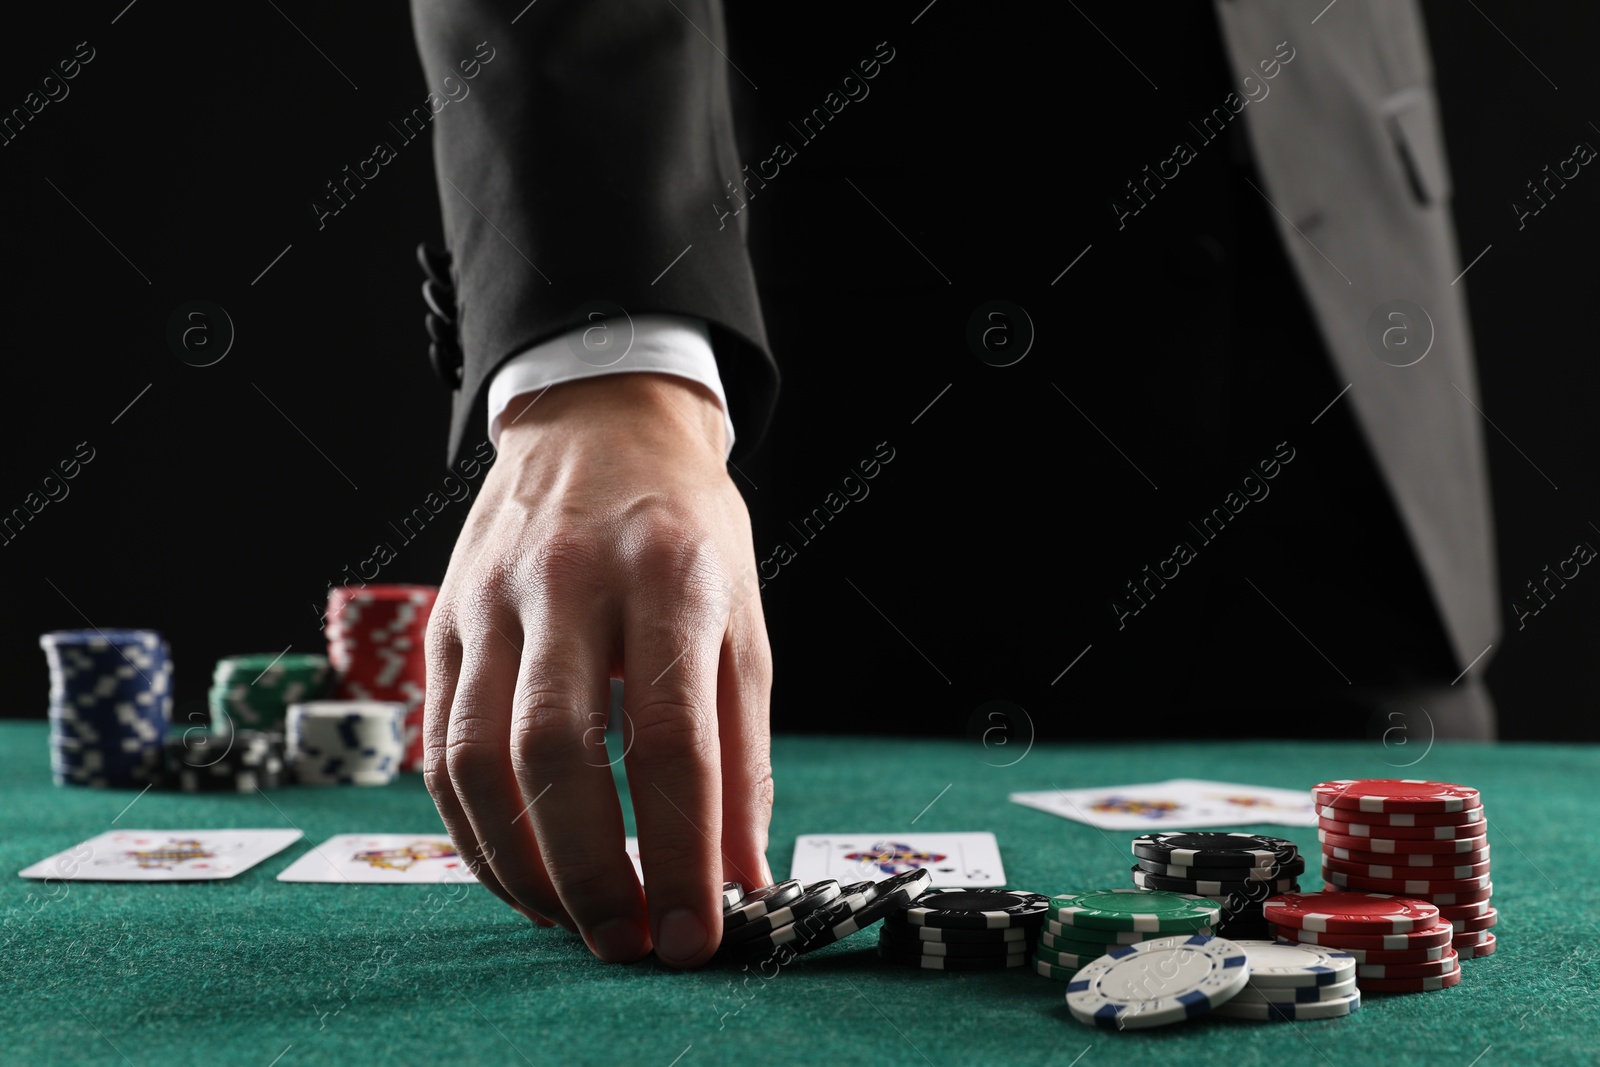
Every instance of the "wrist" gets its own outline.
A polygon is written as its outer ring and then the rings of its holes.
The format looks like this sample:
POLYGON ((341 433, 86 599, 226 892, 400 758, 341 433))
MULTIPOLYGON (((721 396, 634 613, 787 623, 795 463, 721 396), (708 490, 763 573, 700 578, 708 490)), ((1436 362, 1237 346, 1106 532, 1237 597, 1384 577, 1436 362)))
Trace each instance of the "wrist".
POLYGON ((611 444, 632 443, 653 447, 704 449, 721 465, 726 453, 725 414, 715 394, 703 384, 673 374, 650 372, 623 372, 559 383, 536 392, 517 395, 507 404, 500 429, 499 448, 515 452, 540 446, 554 435, 568 437, 576 432, 603 435, 611 444))

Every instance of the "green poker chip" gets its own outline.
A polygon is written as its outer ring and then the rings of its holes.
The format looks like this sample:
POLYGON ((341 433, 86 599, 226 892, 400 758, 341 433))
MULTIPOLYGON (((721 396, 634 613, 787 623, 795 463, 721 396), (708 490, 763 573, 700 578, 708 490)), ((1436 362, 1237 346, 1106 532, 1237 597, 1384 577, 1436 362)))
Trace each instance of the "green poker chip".
POLYGON ((1045 960, 1036 958, 1034 962, 1034 969, 1040 976, 1063 982, 1070 982, 1075 978, 1079 968, 1058 966, 1045 960))
POLYGON ((1081 927, 1104 930, 1158 931, 1168 933, 1189 933, 1216 923, 1221 917, 1221 907, 1205 897, 1174 892, 1133 889, 1109 889, 1081 893, 1056 895, 1049 900, 1050 918, 1062 927, 1081 927))
POLYGON ((1107 954, 1103 952, 1081 954, 1051 949, 1041 945, 1035 949, 1034 958, 1036 962, 1043 963, 1066 970, 1076 970, 1107 954))

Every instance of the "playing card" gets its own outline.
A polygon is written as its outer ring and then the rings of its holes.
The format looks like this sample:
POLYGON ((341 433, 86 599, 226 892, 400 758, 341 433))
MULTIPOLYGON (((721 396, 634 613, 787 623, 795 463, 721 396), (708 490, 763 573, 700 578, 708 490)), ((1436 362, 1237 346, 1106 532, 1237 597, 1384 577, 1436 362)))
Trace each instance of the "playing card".
POLYGON ((242 829, 238 830, 131 830, 107 832, 20 871, 19 876, 32 879, 108 881, 172 881, 229 879, 287 847, 303 835, 297 830, 242 829))
MULTIPOLYGON (((320 843, 277 876, 277 880, 286 882, 367 883, 387 884, 476 882, 476 878, 461 859, 447 835, 446 834, 340 834, 320 843)), ((636 838, 627 837, 624 845, 638 877, 642 878, 636 838)))
POLYGON ((1012 793, 1010 801, 1104 829, 1121 830, 1171 830, 1270 823, 1295 826, 1315 826, 1316 815, 1309 791, 1189 779, 1177 779, 1164 782, 1089 788, 1012 793))
POLYGON ((1006 880, 997 841, 990 832, 960 832, 952 833, 828 834, 808 834, 797 837, 789 877, 808 883, 829 878, 844 884, 861 881, 882 881, 908 870, 922 868, 932 871, 934 887, 1004 887, 1006 880))

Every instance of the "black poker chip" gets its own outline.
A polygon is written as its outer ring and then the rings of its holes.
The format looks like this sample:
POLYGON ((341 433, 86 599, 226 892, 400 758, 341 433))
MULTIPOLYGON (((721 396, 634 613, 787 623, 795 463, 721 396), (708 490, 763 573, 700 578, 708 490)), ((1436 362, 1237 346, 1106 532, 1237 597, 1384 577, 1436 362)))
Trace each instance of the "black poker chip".
POLYGON ((1256 868, 1217 866, 1180 866, 1140 858, 1137 863, 1137 868, 1160 877, 1224 881, 1268 881, 1304 874, 1306 864, 1302 855, 1289 862, 1256 868))
POLYGON ((736 906, 743 898, 744 892, 740 884, 732 882, 725 882, 722 891, 722 895, 725 914, 736 906))
POLYGON ((916 868, 877 883, 861 882, 845 887, 837 900, 822 908, 741 947, 740 958, 763 959, 784 951, 796 954, 805 954, 843 939, 906 907, 926 890, 932 879, 931 871, 916 868))
POLYGON ((836 901, 842 894, 837 880, 825 879, 805 886, 804 892, 790 904, 774 909, 743 924, 725 930, 723 944, 729 947, 746 943, 781 927, 791 924, 836 901))
POLYGON ((1013 954, 985 957, 945 957, 901 954, 885 948, 881 943, 877 952, 881 958, 905 965, 928 969, 955 971, 978 971, 1010 969, 1025 966, 1029 960, 1029 953, 1020 951, 1013 954))
POLYGON ((925 941, 897 933, 886 924, 880 928, 879 947, 887 954, 958 958, 977 958, 1002 956, 1031 951, 1034 946, 1030 941, 947 942, 925 941))
POLYGON ((979 929, 946 928, 910 925, 895 915, 891 915, 884 920, 883 928, 899 938, 938 943, 976 943, 985 944, 999 942, 1022 944, 1031 940, 1033 930, 1028 927, 1014 927, 979 929))
POLYGON ((1167 878, 1151 874, 1135 866, 1131 870, 1134 883, 1139 889, 1175 892, 1217 898, 1264 899, 1268 896, 1295 891, 1297 883, 1294 877, 1287 877, 1268 881, 1230 882, 1190 879, 1167 878))
POLYGON ((797 880, 788 880, 757 889, 743 896, 737 905, 725 912, 723 923, 725 930, 741 926, 770 912, 785 907, 800 897, 805 891, 802 883, 797 880))
POLYGON ((909 925, 967 929, 987 929, 1017 926, 1036 926, 1043 923, 1049 911, 1049 898, 1036 893, 998 889, 949 889, 925 894, 896 917, 909 925))
POLYGON ((1189 833, 1154 833, 1133 838, 1132 853, 1137 858, 1174 866, 1239 867, 1266 867, 1292 862, 1299 854, 1298 848, 1293 842, 1280 838, 1247 833, 1193 832, 1189 833))

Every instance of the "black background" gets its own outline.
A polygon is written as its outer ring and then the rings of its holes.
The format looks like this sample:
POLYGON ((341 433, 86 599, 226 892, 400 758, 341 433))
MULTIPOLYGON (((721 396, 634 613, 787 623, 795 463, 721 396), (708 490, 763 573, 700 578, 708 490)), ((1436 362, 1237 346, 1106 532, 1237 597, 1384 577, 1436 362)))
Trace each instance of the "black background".
MULTIPOLYGON (((916 0, 844 19, 788 4, 729 11, 748 161, 885 39, 897 50, 866 99, 852 106, 750 205, 753 249, 785 391, 764 447, 734 475, 754 512, 758 560, 784 539, 799 549, 763 594, 776 657, 775 728, 960 733, 987 699, 1014 701, 1049 733, 1092 719, 1138 735, 1144 676, 1165 670, 1171 631, 1122 648, 1105 600, 1162 544, 1183 503, 1126 505, 1144 486, 1057 392, 1068 392, 1159 481, 1190 460, 1142 449, 1139 405, 1111 390, 1078 392, 1074 375, 1106 363, 1137 379, 1138 324, 1109 319, 1069 288, 1095 261, 1049 284, 1108 224, 1104 200, 1138 165, 1098 150, 1094 131, 1115 124, 1162 138, 1184 115, 1146 82, 1163 26, 1092 3, 1082 8, 1132 56, 1120 57, 1080 15, 980 9, 916 0), (980 363, 964 341, 968 315, 994 297, 1030 308, 1040 339, 1025 361, 1005 369, 980 363), (895 454, 870 487, 808 545, 789 530, 884 441, 895 454), (1091 527, 1127 535, 1120 558, 1082 551, 1078 535, 1091 527), (803 271, 787 249, 811 241, 803 271)), ((399 551, 382 580, 438 582, 467 505, 453 504, 410 544, 389 527, 443 482, 448 398, 426 363, 414 244, 441 237, 429 145, 418 139, 319 231, 309 202, 427 94, 403 9, 392 5, 112 3, 13 12, 0 51, 0 109, 7 111, 85 39, 97 55, 0 155, 8 267, 1 510, 9 512, 84 440, 96 457, 0 554, 2 716, 42 717, 48 688, 36 634, 59 627, 151 626, 169 636, 178 665, 179 712, 199 707, 213 660, 234 651, 319 650, 324 588, 386 540, 399 551), (169 316, 193 298, 226 307, 238 333, 228 357, 206 369, 182 364, 165 342, 169 316)), ((1520 232, 1508 202, 1579 139, 1600 145, 1591 48, 1600 15, 1489 3, 1427 5, 1464 263, 1492 244, 1466 279, 1480 363, 1503 598, 1600 533, 1591 409, 1597 374, 1587 315, 1600 180, 1585 171, 1520 232)), ((1508 607, 1489 676, 1506 738, 1599 738, 1590 651, 1600 636, 1600 580, 1583 574, 1521 631, 1508 607)), ((1304 642, 1266 612, 1238 647, 1326 670, 1304 642)), ((1358 648, 1364 620, 1320 618, 1308 602, 1288 609, 1326 643, 1358 648)), ((1195 500, 1227 490, 1234 468, 1220 465, 1195 500)))

